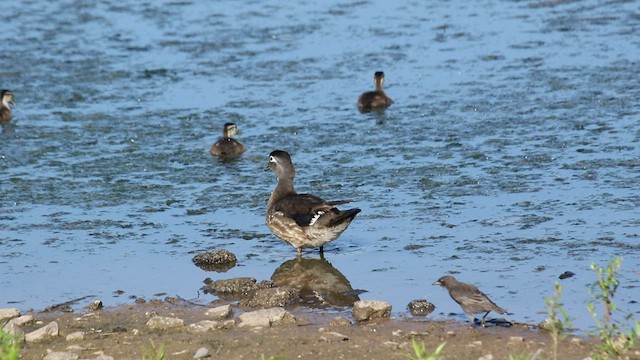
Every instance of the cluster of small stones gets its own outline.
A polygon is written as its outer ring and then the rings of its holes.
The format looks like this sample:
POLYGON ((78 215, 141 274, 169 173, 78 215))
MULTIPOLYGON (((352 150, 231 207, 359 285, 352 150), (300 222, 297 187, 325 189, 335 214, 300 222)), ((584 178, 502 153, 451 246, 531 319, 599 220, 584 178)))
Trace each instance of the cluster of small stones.
POLYGON ((236 255, 232 253, 225 249, 218 249, 213 251, 200 253, 196 254, 192 259, 195 265, 206 271, 225 272, 232 268, 236 265, 237 260, 236 255))

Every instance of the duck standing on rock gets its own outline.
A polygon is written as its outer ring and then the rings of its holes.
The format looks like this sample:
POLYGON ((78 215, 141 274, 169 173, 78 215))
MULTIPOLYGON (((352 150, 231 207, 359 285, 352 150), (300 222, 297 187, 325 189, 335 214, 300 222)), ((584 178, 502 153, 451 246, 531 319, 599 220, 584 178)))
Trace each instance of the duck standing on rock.
POLYGON ((357 208, 341 211, 336 206, 351 202, 351 200, 337 201, 326 201, 314 195, 295 193, 294 184, 295 170, 289 154, 285 151, 275 150, 269 155, 269 164, 265 170, 271 170, 276 174, 278 181, 277 185, 270 197, 267 205, 266 220, 267 225, 274 234, 285 242, 296 248, 299 256, 303 248, 319 247, 321 254, 323 251, 323 245, 338 238, 342 232, 346 230, 350 223, 361 210, 357 208))
POLYGON ((379 71, 374 73, 374 78, 375 90, 363 93, 358 100, 358 107, 361 112, 367 112, 373 110, 382 110, 387 108, 394 101, 389 97, 387 96, 382 87, 385 76, 383 71, 379 71))
POLYGON ((247 150, 244 145, 231 137, 238 133, 238 129, 235 123, 225 123, 223 129, 223 137, 219 139, 216 143, 211 146, 210 151, 212 155, 227 159, 234 158, 239 156, 247 150))
POLYGON ((9 105, 15 106, 16 104, 15 100, 11 91, 9 90, 0 90, 0 123, 5 123, 9 122, 12 116, 12 111, 9 105))

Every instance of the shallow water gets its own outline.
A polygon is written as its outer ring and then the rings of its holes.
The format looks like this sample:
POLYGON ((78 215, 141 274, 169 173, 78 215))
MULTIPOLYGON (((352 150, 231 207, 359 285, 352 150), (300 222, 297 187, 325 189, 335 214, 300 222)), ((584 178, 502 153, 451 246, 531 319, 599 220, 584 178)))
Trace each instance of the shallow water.
MULTIPOLYGON (((391 301, 395 315, 404 316, 409 301, 424 297, 438 306, 431 318, 465 317, 443 289, 430 285, 448 272, 483 289, 517 321, 538 322, 545 318, 544 298, 552 294, 553 284, 564 270, 577 275, 563 281, 565 305, 577 329, 589 330, 594 322, 585 310, 594 276, 588 266, 622 256, 621 287, 616 299, 620 307, 639 316, 640 220, 638 185, 640 179, 638 62, 640 6, 633 2, 560 2, 456 1, 427 3, 412 1, 298 2, 137 2, 24 2, 5 3, 0 19, 10 31, 0 35, 3 46, 0 87, 12 89, 18 103, 12 124, 3 128, 0 143, 0 307, 39 308, 93 294, 108 306, 131 302, 130 296, 177 295, 204 303, 216 298, 199 292, 203 280, 247 276, 268 280, 284 262, 295 258, 295 250, 274 237, 263 222, 266 201, 276 182, 272 172, 263 172, 270 150, 289 150, 297 169, 297 189, 331 199, 351 198, 363 211, 340 238, 326 247, 326 260, 358 290, 361 298, 391 301), (219 162, 207 152, 226 122, 236 122, 242 133, 238 138, 250 149, 236 162, 219 162), (387 92, 396 102, 385 113, 360 114, 354 105, 359 94, 372 88, 373 71, 385 70, 387 92), (205 272, 190 262, 195 252, 225 247, 239 256, 238 266, 225 273, 205 272)), ((305 257, 318 258, 318 251, 306 251, 305 257)))

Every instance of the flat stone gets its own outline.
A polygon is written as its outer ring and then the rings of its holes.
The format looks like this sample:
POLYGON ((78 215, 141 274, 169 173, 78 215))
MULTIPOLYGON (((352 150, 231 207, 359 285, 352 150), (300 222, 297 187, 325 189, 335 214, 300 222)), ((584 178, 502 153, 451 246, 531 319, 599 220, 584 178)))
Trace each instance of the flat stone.
POLYGON ((239 316, 240 323, 239 327, 270 327, 274 325, 295 323, 295 317, 284 309, 280 308, 272 308, 268 309, 263 309, 244 313, 239 316))
POLYGON ((33 321, 33 316, 31 315, 23 315, 16 318, 11 319, 8 323, 12 323, 18 326, 23 326, 33 321))
POLYGON ((13 322, 14 321, 9 321, 2 329, 5 333, 16 336, 20 337, 24 336, 24 332, 21 327, 20 327, 13 322))
POLYGON ((113 360, 115 359, 111 356, 105 355, 104 354, 97 356, 94 360, 113 360))
POLYGON ((509 338, 509 342, 512 343, 520 343, 524 342, 524 338, 521 336, 512 336, 509 338))
POLYGON ((205 313, 206 316, 219 320, 225 319, 232 315, 233 311, 231 305, 222 305, 224 306, 219 306, 214 308, 208 309, 205 313))
POLYGON ((300 299, 299 290, 287 287, 277 287, 275 288, 269 288, 256 290, 248 299, 244 299, 240 301, 239 305, 247 307, 261 307, 265 308, 282 307, 292 304, 300 299))
POLYGON ((205 358, 210 356, 209 351, 207 348, 203 347, 197 350, 193 358, 196 359, 200 359, 205 358))
POLYGON ((149 328, 159 330, 180 327, 184 326, 184 321, 183 319, 167 317, 157 316, 153 316, 146 324, 149 328))
POLYGON ((341 327, 353 325, 350 323, 352 322, 347 319, 343 317, 337 317, 331 320, 330 319, 329 326, 332 327, 341 327))
POLYGON ((359 300, 354 303, 354 306, 352 311, 354 316, 357 321, 364 321, 376 319, 381 318, 389 318, 391 312, 392 306, 388 303, 383 301, 371 300, 359 300))
POLYGON ((25 340, 28 342, 35 342, 58 336, 59 334, 59 330, 57 322, 54 321, 39 329, 29 333, 25 335, 25 340))
POLYGON ((0 308, 0 322, 4 322, 4 320, 6 320, 18 317, 20 314, 19 310, 16 308, 0 308))
POLYGON ((483 356, 482 356, 477 359, 479 360, 493 360, 494 358, 492 354, 488 354, 483 356))
POLYGON ((79 341, 84 340, 84 332, 80 331, 79 331, 68 334, 66 337, 66 341, 70 342, 73 341, 79 341))
POLYGON ((188 331, 192 332, 193 333, 197 333, 208 332, 206 331, 217 329, 220 325, 217 321, 209 320, 205 320, 192 324, 188 325, 188 331))
POLYGON ((79 358, 78 354, 73 353, 69 352, 50 352, 42 359, 45 360, 76 360, 79 358))

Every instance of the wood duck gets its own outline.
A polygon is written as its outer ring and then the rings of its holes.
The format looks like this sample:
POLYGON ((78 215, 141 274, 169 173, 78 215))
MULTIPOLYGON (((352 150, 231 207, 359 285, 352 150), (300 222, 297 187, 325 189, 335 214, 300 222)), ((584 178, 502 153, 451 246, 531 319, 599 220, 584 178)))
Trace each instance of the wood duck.
POLYGON ((322 254, 323 245, 336 239, 342 232, 346 230, 350 223, 361 210, 357 208, 341 211, 336 206, 351 202, 351 200, 335 201, 328 202, 314 195, 295 193, 294 184, 295 170, 289 154, 285 151, 277 150, 270 153, 268 166, 265 170, 272 170, 277 177, 278 181, 277 185, 270 197, 267 205, 266 222, 270 230, 278 237, 295 248, 300 257, 303 248, 319 247, 322 254))
POLYGON ((442 277, 433 284, 441 286, 447 289, 452 299, 458 303, 469 319, 472 326, 474 324, 475 318, 473 314, 484 313, 484 315, 481 321, 481 325, 484 326, 486 316, 487 316, 491 310, 505 315, 507 311, 498 306, 474 285, 460 282, 452 276, 448 275, 442 277))
POLYGON ((0 122, 4 123, 9 122, 12 116, 12 111, 9 105, 15 106, 16 104, 15 100, 11 91, 9 90, 0 90, 0 122))
POLYGON ((247 150, 244 145, 231 137, 239 132, 235 123, 225 123, 223 129, 223 136, 216 143, 211 146, 210 150, 211 154, 223 158, 232 158, 237 157, 247 150))
POLYGON ((394 101, 389 97, 387 96, 382 87, 384 80, 384 72, 380 71, 374 73, 374 77, 375 91, 366 92, 361 95, 358 100, 358 107, 360 111, 365 112, 373 110, 382 110, 388 107, 394 101))

